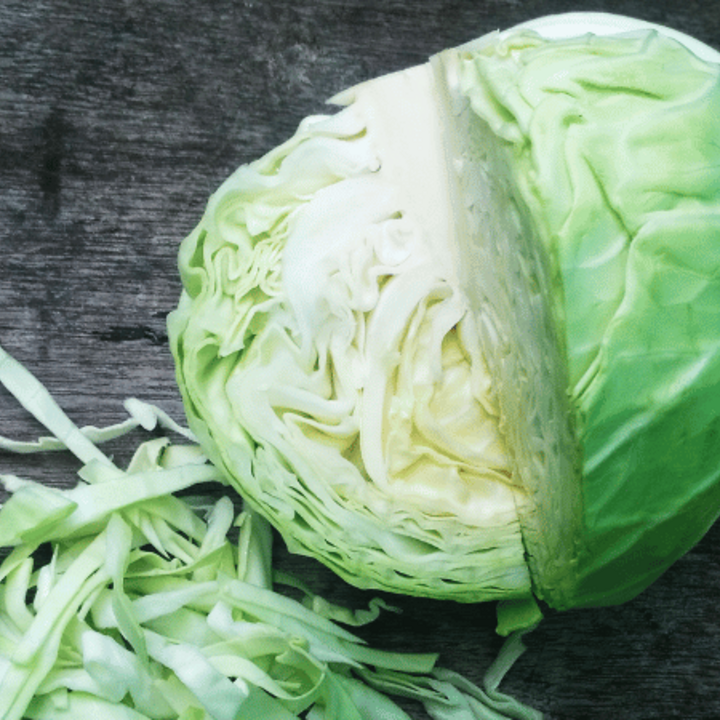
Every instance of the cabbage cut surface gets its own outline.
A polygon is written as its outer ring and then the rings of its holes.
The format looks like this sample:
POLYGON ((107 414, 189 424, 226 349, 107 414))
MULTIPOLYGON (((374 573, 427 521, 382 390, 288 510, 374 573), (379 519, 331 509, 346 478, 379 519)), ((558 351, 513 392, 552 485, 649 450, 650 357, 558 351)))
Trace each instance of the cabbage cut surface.
POLYGON ((235 172, 211 198, 201 222, 180 248, 183 295, 168 324, 189 423, 210 456, 248 501, 276 526, 294 550, 315 556, 355 585, 468 601, 535 595, 558 608, 623 601, 640 591, 704 533, 720 507, 720 94, 717 65, 696 57, 680 43, 649 29, 611 38, 586 36, 555 41, 520 29, 438 54, 427 64, 362 84, 334 98, 337 114, 307 118, 289 141, 235 172))

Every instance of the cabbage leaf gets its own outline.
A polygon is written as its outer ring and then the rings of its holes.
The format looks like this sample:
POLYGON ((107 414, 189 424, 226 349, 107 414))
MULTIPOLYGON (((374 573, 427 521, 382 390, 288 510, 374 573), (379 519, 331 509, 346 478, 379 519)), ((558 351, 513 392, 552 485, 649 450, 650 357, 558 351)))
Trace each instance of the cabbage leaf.
POLYGON ((423 65, 369 81, 333 97, 338 113, 307 118, 290 140, 233 173, 213 195, 196 229, 181 245, 179 264, 184 290, 168 327, 189 426, 227 480, 281 532, 292 550, 316 557, 359 587, 467 601, 505 599, 519 607, 533 595, 557 609, 624 602, 640 592, 704 534, 720 510, 720 335, 716 316, 720 301, 720 57, 699 43, 645 24, 592 15, 585 24, 611 27, 611 34, 549 34, 523 26, 439 53, 423 65))

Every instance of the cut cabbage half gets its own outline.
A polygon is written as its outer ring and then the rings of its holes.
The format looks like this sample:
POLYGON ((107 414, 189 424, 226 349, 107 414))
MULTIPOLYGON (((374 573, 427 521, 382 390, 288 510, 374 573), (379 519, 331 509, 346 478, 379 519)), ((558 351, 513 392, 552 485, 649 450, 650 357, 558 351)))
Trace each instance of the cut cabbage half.
POLYGON ((184 291, 168 322, 172 348, 190 426, 207 452, 241 494, 280 531, 292 550, 316 557, 353 584, 409 594, 469 601, 536 597, 557 608, 622 602, 636 595, 699 539, 718 515, 720 497, 720 55, 689 37, 630 18, 583 13, 542 19, 435 55, 426 64, 363 83, 332 98, 340 112, 305 119, 293 137, 257 161, 241 167, 211 196, 203 220, 181 246, 179 262, 184 291))

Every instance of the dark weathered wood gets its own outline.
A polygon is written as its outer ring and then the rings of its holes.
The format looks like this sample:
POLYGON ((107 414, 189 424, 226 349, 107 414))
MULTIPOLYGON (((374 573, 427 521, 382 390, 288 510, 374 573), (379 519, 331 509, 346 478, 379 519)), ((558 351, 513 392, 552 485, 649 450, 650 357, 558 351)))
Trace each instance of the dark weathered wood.
MULTIPOLYGON (((432 52, 532 17, 567 10, 604 9, 671 25, 720 48, 720 14, 715 3, 494 1, 401 2, 397 0, 215 1, 132 2, 60 0, 38 3, 4 0, 0 8, 0 342, 44 381, 78 424, 105 424, 125 418, 121 401, 132 394, 157 403, 178 418, 183 417, 165 332, 165 320, 180 290, 175 265, 178 242, 198 220, 208 195, 237 165, 259 155, 290 135, 303 115, 324 111, 324 99, 350 84, 425 60, 432 52)), ((507 678, 504 688, 546 712, 549 719, 720 718, 720 652, 717 599, 720 582, 720 528, 715 527, 703 542, 640 598, 622 607, 551 615, 529 639, 530 650, 507 678)), ((372 643, 389 648, 442 651, 442 663, 479 682, 500 644, 493 632, 493 608, 396 598, 405 614, 386 617, 364 632, 372 643)), ((291 557, 279 547, 278 563, 313 580, 321 592, 357 605, 369 596, 346 586, 312 561, 291 557)), ((22 472, 50 483, 68 484, 75 466, 67 457, 22 459, 22 472)), ((0 433, 33 438, 38 429, 4 392, 0 396, 0 433)), ((20 472, 17 459, 0 456, 0 471, 20 472)), ((127 454, 137 438, 118 443, 116 454, 127 454)), ((408 706, 413 717, 425 717, 415 705, 408 706)))

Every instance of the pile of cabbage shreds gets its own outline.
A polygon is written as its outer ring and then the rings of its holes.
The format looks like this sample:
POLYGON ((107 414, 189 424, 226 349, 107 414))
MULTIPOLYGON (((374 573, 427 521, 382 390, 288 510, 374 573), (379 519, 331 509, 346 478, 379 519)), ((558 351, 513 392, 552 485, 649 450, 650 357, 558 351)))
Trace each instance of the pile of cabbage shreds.
POLYGON ((12 493, 0 511, 0 545, 13 548, 0 565, 0 716, 5 720, 35 719, 112 720, 176 719, 181 720, 372 720, 409 720, 409 716, 388 697, 388 693, 420 701, 432 718, 447 720, 538 718, 539 714, 498 691, 499 682, 523 649, 520 635, 510 636, 480 689, 453 672, 435 667, 436 655, 376 651, 340 625, 360 625, 372 621, 385 606, 374 600, 366 610, 351 611, 320 599, 291 578, 278 573, 275 582, 293 591, 283 595, 274 588, 271 560, 272 533, 266 521, 247 508, 237 516, 231 499, 215 494, 178 496, 178 492, 224 480, 203 454, 190 433, 157 408, 132 398, 125 403, 130 418, 109 428, 77 428, 44 387, 27 369, 0 348, 0 381, 53 435, 31 443, 0 438, 0 450, 21 453, 67 449, 80 460, 79 480, 72 489, 60 489, 14 476, 1 476, 5 488, 12 493), (99 444, 140 427, 156 433, 140 445, 124 471, 99 449, 99 444), (179 435, 183 444, 172 443, 159 429, 179 435))

